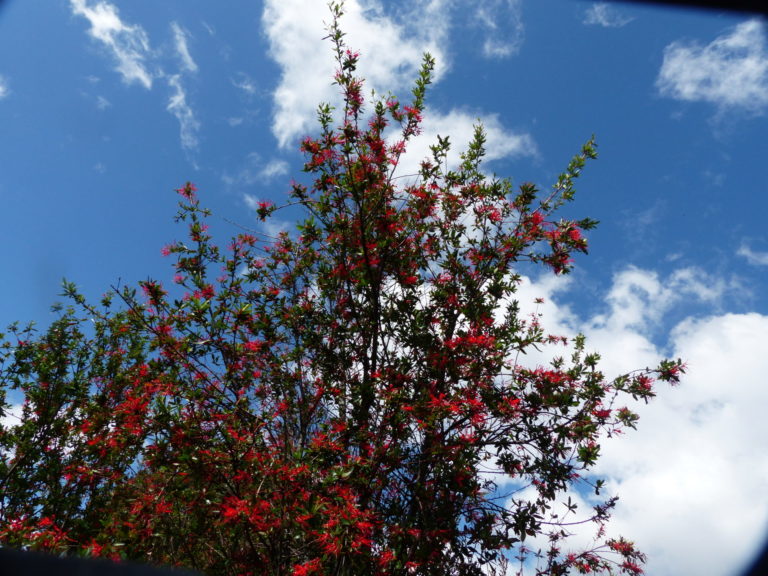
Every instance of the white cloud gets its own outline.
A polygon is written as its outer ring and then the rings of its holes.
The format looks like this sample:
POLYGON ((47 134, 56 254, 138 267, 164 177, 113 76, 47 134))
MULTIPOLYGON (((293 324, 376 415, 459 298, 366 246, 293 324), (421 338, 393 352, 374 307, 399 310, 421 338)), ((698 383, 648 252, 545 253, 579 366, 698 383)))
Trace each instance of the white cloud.
MULTIPOLYGON (((518 133, 503 127, 496 114, 488 114, 481 117, 462 110, 453 109, 446 114, 429 108, 425 110, 421 133, 409 141, 406 153, 401 157, 397 172, 399 177, 417 174, 423 160, 431 157, 430 146, 437 142, 437 136, 450 136, 451 148, 448 160, 448 167, 454 169, 460 162, 460 153, 464 151, 473 137, 475 125, 482 124, 486 134, 486 162, 510 157, 533 156, 537 155, 537 147, 532 137, 526 133, 518 133)), ((398 134, 394 133, 391 138, 396 139, 398 134)))
POLYGON ((499 58, 509 57, 518 53, 524 40, 524 27, 522 19, 522 0, 477 0, 476 5, 476 11, 475 16, 478 24, 482 27, 485 40, 483 44, 483 52, 486 57, 499 58))
POLYGON ((190 54, 188 44, 189 33, 176 22, 171 22, 171 28, 175 50, 181 66, 178 74, 167 76, 168 85, 174 90, 168 100, 167 110, 177 118, 180 126, 180 140, 182 148, 188 153, 197 150, 199 142, 198 135, 201 125, 193 109, 187 99, 187 94, 182 81, 182 75, 186 73, 193 74, 197 72, 198 66, 190 54))
POLYGON ((183 69, 188 72, 193 73, 198 70, 198 66, 190 54, 187 42, 188 32, 183 29, 178 23, 172 21, 171 26, 174 38, 174 42, 177 54, 181 62, 183 69))
POLYGON ((768 252, 758 252, 753 250, 744 242, 739 248, 736 255, 746 258, 747 262, 750 264, 758 266, 768 266, 768 252))
POLYGON ((682 322, 673 333, 673 355, 683 357, 689 364, 689 372, 680 388, 661 391, 658 399, 647 407, 642 407, 639 430, 619 440, 606 443, 600 470, 610 478, 609 490, 619 492, 623 503, 616 512, 614 529, 632 536, 648 552, 652 562, 649 574, 737 574, 768 534, 768 455, 759 448, 759 442, 768 436, 768 421, 763 414, 768 395, 763 379, 768 367, 763 345, 768 337, 768 317, 755 314, 728 314, 682 322), (702 546, 702 542, 718 543, 714 546, 702 546))
POLYGON ((721 109, 739 108, 751 112, 762 112, 768 105, 768 50, 764 24, 758 20, 750 20, 737 26, 705 46, 692 42, 675 42, 665 48, 663 62, 656 84, 661 95, 685 101, 712 103, 721 109))
POLYGON ((250 194, 243 194, 243 199, 247 207, 255 212, 259 207, 259 203, 262 201, 257 196, 250 194))
POLYGON ((587 25, 597 25, 610 28, 615 27, 622 27, 631 22, 632 18, 624 16, 613 7, 604 2, 595 2, 585 13, 583 23, 587 25))
POLYGON ((0 100, 1 100, 8 96, 10 92, 10 90, 8 87, 8 83, 5 77, 1 75, 0 76, 0 100))
MULTIPOLYGON (((165 78, 172 91, 166 107, 167 111, 174 115, 179 122, 181 147, 188 153, 198 148, 198 135, 201 125, 187 99, 187 95, 182 80, 182 73, 194 73, 199 69, 191 55, 188 44, 189 34, 178 22, 171 22, 170 26, 175 54, 179 61, 179 73, 168 76, 157 61, 159 55, 151 51, 147 33, 140 25, 128 25, 121 19, 116 6, 105 0, 69 0, 73 14, 85 17, 91 25, 89 34, 104 45, 117 63, 116 68, 125 83, 129 84, 137 82, 150 91, 155 78, 165 78), (156 69, 154 73, 149 70, 148 61, 155 61, 156 69)), ((112 104, 105 98, 100 95, 97 99, 97 107, 102 111, 112 104)), ((93 77, 92 82, 98 82, 98 78, 93 77)))
POLYGON ((216 36, 216 32, 215 28, 206 21, 203 20, 201 23, 211 37, 215 37, 216 36))
MULTIPOLYGON (((272 129, 281 147, 290 146, 298 137, 314 129, 318 101, 338 102, 338 87, 332 84, 335 67, 330 41, 322 39, 328 35, 323 22, 329 22, 330 14, 324 2, 308 3, 302 0, 268 0, 265 4, 262 21, 270 46, 271 55, 282 69, 281 80, 273 95, 275 110, 272 129)), ((360 73, 367 81, 367 95, 373 87, 378 91, 409 91, 420 67, 424 52, 430 52, 437 59, 436 79, 443 74, 447 60, 444 38, 447 33, 449 17, 441 2, 420 2, 412 17, 405 18, 402 24, 386 16, 378 2, 372 1, 363 6, 359 0, 352 0, 346 3, 342 26, 347 34, 346 41, 350 48, 361 51, 360 73)))
POLYGON ((287 162, 283 160, 274 158, 265 162, 258 153, 254 152, 247 155, 243 163, 235 174, 225 173, 221 180, 229 187, 247 187, 266 182, 287 174, 289 170, 289 166, 287 162))
POLYGON ((231 80, 233 86, 242 91, 246 96, 251 97, 257 94, 258 87, 255 81, 251 79, 248 75, 240 71, 235 78, 231 80))
POLYGON ((282 160, 271 160, 261 169, 260 174, 264 179, 270 180, 277 177, 287 175, 289 167, 288 163, 282 160))
MULTIPOLYGON (((637 430, 605 441, 596 473, 608 479, 606 492, 622 497, 607 530, 610 535, 624 534, 650 556, 646 573, 664 576, 683 574, 705 574, 712 576, 738 574, 768 535, 768 454, 761 447, 762 439, 768 437, 768 422, 763 413, 768 401, 768 389, 764 382, 768 367, 764 346, 768 338, 768 316, 753 313, 708 315, 732 285, 729 281, 720 281, 700 270, 684 268, 664 277, 646 270, 630 268, 617 274, 604 299, 605 312, 592 318, 580 319, 570 308, 557 304, 574 287, 574 279, 551 278, 541 281, 524 280, 517 295, 524 310, 534 311, 533 297, 544 297, 542 324, 549 331, 559 334, 586 333, 588 349, 601 352, 601 368, 609 376, 655 364, 662 356, 681 357, 688 363, 688 373, 679 387, 660 386, 655 401, 633 406, 642 416, 637 430), (688 317, 671 330, 667 342, 659 343, 649 336, 649 327, 662 321, 676 306, 698 304, 702 315, 688 317)), ((534 361, 544 362, 552 355, 545 352, 534 361)))
POLYGON ((607 327, 614 329, 645 329, 655 326, 673 306, 683 300, 691 299, 713 305, 717 304, 728 288, 726 281, 709 275, 697 268, 684 268, 676 271, 663 281, 654 273, 632 267, 631 266, 614 277, 613 285, 606 298, 606 303, 610 306, 608 314, 598 316, 593 319, 593 325, 600 328, 607 327))
MULTIPOLYGON (((263 222, 259 221, 258 225, 264 235, 272 238, 276 238, 283 232, 290 232, 294 227, 292 222, 278 218, 273 216, 263 222)), ((245 193, 242 198, 247 207, 255 213, 259 209, 259 205, 262 199, 252 194, 245 193)))
MULTIPOLYGON (((20 423, 23 415, 23 404, 12 404, 0 414, 0 428, 5 429, 11 429, 20 423)), ((13 458, 16 452, 15 447, 7 451, 0 448, 0 459, 7 461, 13 458)))
POLYGON ((147 34, 141 26, 125 24, 120 18, 116 7, 108 2, 102 1, 91 4, 86 0, 70 0, 70 4, 74 14, 85 17, 89 22, 91 26, 89 33, 92 37, 105 45, 116 61, 116 69, 128 85, 136 81, 147 89, 151 89, 153 80, 152 74, 146 69, 145 60, 150 54, 150 48, 147 34))
MULTIPOLYGON (((298 0, 283 1, 271 0, 266 3, 262 23, 270 42, 272 56, 283 69, 282 78, 273 95, 275 106, 272 129, 281 147, 285 147, 315 128, 318 101, 339 103, 338 88, 331 83, 334 71, 332 48, 323 25, 331 16, 323 3, 309 5, 298 0)), ((399 22, 385 15, 381 4, 373 0, 366 3, 356 0, 347 3, 341 26, 348 34, 345 39, 350 48, 361 51, 360 75, 366 79, 367 94, 374 88, 378 94, 390 89, 406 97, 420 68, 424 52, 429 51, 437 59, 436 82, 445 72, 448 59, 447 41, 451 15, 456 6, 449 0, 423 0, 414 4, 411 10, 399 22)), ((410 141, 408 154, 401 160, 400 174, 415 174, 421 161, 429 155, 429 145, 434 144, 436 135, 450 136, 454 145, 455 159, 471 139, 478 117, 461 110, 445 112, 427 110, 422 135, 410 141)), ((485 27, 488 40, 487 53, 497 56, 513 53, 520 39, 520 0, 495 0, 491 2, 479 2, 473 7, 476 20, 485 27)), ((496 115, 480 115, 488 136, 486 160, 535 154, 535 144, 528 134, 514 132, 503 127, 496 115)), ((250 93, 251 82, 239 81, 235 85, 250 93)))
POLYGON ((12 427, 20 423, 23 411, 23 406, 20 404, 11 404, 9 408, 4 413, 0 418, 0 426, 8 428, 12 427))
POLYGON ((197 133, 200 127, 200 124, 196 117, 194 112, 187 102, 186 93, 182 84, 180 75, 175 75, 168 77, 168 84, 173 90, 166 109, 175 116, 179 122, 180 126, 180 137, 182 148, 188 151, 196 150, 198 146, 198 142, 197 133))
POLYGON ((702 176, 709 185, 715 187, 722 187, 725 183, 727 178, 727 174, 723 172, 713 171, 708 169, 703 172, 702 176))

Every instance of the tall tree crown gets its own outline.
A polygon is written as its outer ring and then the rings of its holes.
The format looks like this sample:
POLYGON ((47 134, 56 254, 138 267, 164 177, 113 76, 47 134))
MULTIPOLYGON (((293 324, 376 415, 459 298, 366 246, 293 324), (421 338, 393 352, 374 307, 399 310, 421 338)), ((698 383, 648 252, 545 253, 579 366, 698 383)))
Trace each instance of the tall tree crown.
MULTIPOLYGON (((319 107, 320 133, 301 142, 308 182, 292 184, 288 202, 305 210, 294 231, 273 239, 242 232, 224 250, 214 243, 193 184, 182 186, 177 221, 187 224, 188 240, 167 245, 163 253, 176 259, 172 288, 152 280, 111 292, 98 306, 88 303, 70 283, 64 286, 71 303, 47 331, 14 328, 2 345, 2 388, 24 396, 20 419, 0 428, 0 541, 3 545, 185 565, 211 575, 280 574, 485 574, 518 568, 542 574, 593 572, 639 574, 644 557, 629 540, 604 538, 603 527, 616 500, 612 497, 583 514, 567 495, 580 484, 600 493, 601 482, 589 479, 603 437, 634 426, 638 417, 622 404, 622 397, 652 398, 654 379, 677 382, 683 365, 673 360, 608 381, 598 368, 599 356, 586 352, 584 340, 547 334, 537 320, 524 316, 515 298, 523 263, 541 264, 557 275, 569 272, 574 254, 588 252, 585 234, 596 222, 557 218, 558 209, 575 198, 574 183, 587 160, 597 156, 590 139, 549 191, 488 176, 483 169, 485 134, 479 125, 457 168, 448 170, 450 140, 439 137, 416 175, 399 175, 398 166, 421 125, 433 61, 427 54, 408 105, 391 97, 375 99, 367 112, 363 81, 356 73, 359 55, 346 47, 339 23, 343 7, 333 3, 329 36, 339 65, 335 78, 343 99, 343 108, 319 107), (568 538, 574 522, 595 522, 596 545, 569 552, 568 538), (565 351, 548 366, 527 366, 518 361, 529 350, 555 343, 565 351)), ((272 218, 278 207, 264 201, 258 209, 261 220, 272 218)))

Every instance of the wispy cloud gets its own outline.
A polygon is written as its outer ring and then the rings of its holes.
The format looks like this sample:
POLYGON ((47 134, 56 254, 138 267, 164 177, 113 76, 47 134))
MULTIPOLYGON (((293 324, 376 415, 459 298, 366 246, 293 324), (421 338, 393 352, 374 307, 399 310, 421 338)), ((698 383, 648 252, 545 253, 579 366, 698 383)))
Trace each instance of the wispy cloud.
POLYGON ((243 194, 243 199, 247 207, 255 212, 259 207, 259 203, 262 202, 257 196, 250 194, 243 194))
POLYGON ((188 103, 185 90, 182 84, 180 75, 173 75, 168 78, 168 83, 173 91, 169 99, 167 110, 175 116, 179 122, 180 126, 180 138, 182 147, 187 151, 193 151, 197 149, 198 145, 197 133, 200 127, 200 124, 196 117, 194 112, 188 103))
POLYGON ((224 120, 231 128, 248 125, 252 125, 259 120, 260 113, 258 108, 245 108, 237 115, 229 116, 224 120))
POLYGON ((258 87, 255 81, 246 74, 242 72, 239 72, 236 77, 231 80, 233 86, 242 91, 246 96, 251 97, 257 94, 258 87))
MULTIPOLYGON (((152 89, 154 80, 160 78, 166 81, 171 91, 165 108, 179 121, 181 146, 187 153, 197 150, 199 142, 198 135, 201 125, 194 110, 189 102, 183 80, 184 76, 198 72, 198 66, 190 52, 189 44, 190 34, 177 22, 171 22, 170 27, 174 51, 167 57, 160 52, 153 52, 150 48, 148 35, 140 25, 127 23, 122 20, 115 5, 106 0, 70 0, 72 13, 87 19, 90 24, 89 35, 106 47, 107 51, 116 61, 116 69, 126 84, 139 83, 148 90, 152 89), (164 68, 175 53, 177 74, 169 74, 164 68), (154 71, 150 72, 149 62, 154 65, 154 71)), ((96 105, 102 111, 111 105, 106 98, 99 96, 96 105)), ((94 83, 98 81, 94 76, 94 83)))
POLYGON ((272 159, 260 170, 260 175, 267 180, 270 180, 277 177, 287 175, 289 168, 288 163, 282 160, 278 160, 272 159))
POLYGON ((243 163, 235 173, 225 173, 222 178, 223 182, 229 187, 247 187, 266 182, 287 174, 289 170, 289 166, 287 162, 281 159, 273 158, 265 162, 259 153, 253 152, 247 155, 243 163))
POLYGON ((604 2, 595 2, 590 8, 586 10, 583 23, 587 25, 596 25, 609 28, 623 27, 634 19, 623 15, 613 7, 604 2))
POLYGON ((749 264, 757 266, 768 266, 768 252, 763 252, 755 251, 745 243, 742 243, 736 254, 746 259, 749 264))
POLYGON ((758 114, 768 108, 768 53, 765 26, 760 20, 750 20, 737 26, 705 46, 695 42, 675 42, 665 48, 663 62, 656 84, 661 95, 684 101, 706 102, 716 105, 720 110, 737 108, 758 114))
POLYGON ((171 29, 175 51, 180 64, 179 73, 167 77, 168 84, 172 91, 167 104, 167 110, 175 116, 179 123, 180 129, 180 142, 183 149, 189 154, 197 150, 199 145, 198 134, 201 124, 187 97, 187 92, 183 83, 183 77, 188 74, 195 74, 198 70, 198 66, 190 54, 188 43, 189 33, 176 22, 171 22, 171 29))
POLYGON ((477 22, 483 29, 483 34, 485 38, 483 45, 483 52, 485 56, 493 58, 504 58, 517 54, 522 46, 524 38, 524 26, 522 18, 522 0, 477 0, 475 4, 475 17, 477 22))
POLYGON ((172 21, 171 28, 173 33, 176 52, 181 62, 183 69, 188 72, 193 73, 197 71, 198 67, 196 63, 193 59, 189 51, 187 40, 188 34, 178 23, 172 21))
POLYGON ((146 67, 146 60, 150 53, 148 36, 142 27, 137 25, 128 25, 121 20, 117 8, 108 2, 102 1, 91 3, 86 0, 69 0, 73 14, 85 17, 89 22, 91 26, 89 34, 107 48, 116 62, 116 69, 122 77, 124 82, 130 84, 136 82, 150 90, 153 82, 153 76, 146 67))
POLYGON ((9 95, 10 91, 6 78, 4 76, 0 75, 0 100, 1 100, 9 95))
MULTIPOLYGON (((258 222, 258 226, 267 237, 277 238, 283 232, 289 232, 293 227, 293 223, 273 216, 263 222, 258 222)), ((262 200, 258 197, 254 195, 245 193, 242 197, 246 206, 256 214, 260 207, 262 200)))
POLYGON ((214 27, 207 22, 207 21, 203 20, 201 23, 211 37, 215 37, 216 35, 216 31, 214 27))

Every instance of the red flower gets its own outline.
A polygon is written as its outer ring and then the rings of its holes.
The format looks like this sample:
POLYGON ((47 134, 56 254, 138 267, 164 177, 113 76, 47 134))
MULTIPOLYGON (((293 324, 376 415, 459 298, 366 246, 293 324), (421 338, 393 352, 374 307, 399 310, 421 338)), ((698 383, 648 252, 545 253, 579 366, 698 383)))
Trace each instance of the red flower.
POLYGON ((313 559, 313 560, 299 564, 295 565, 292 572, 293 576, 308 576, 317 573, 320 566, 320 559, 313 559))

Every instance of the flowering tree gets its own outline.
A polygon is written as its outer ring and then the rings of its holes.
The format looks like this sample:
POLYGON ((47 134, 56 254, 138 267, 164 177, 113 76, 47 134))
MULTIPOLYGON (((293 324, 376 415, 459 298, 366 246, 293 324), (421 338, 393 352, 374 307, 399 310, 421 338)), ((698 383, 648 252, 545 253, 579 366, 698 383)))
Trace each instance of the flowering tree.
MULTIPOLYGON (((515 299, 521 262, 541 264, 557 275, 569 272, 572 254, 587 252, 585 232, 594 221, 556 219, 557 209, 574 198, 574 180, 595 151, 590 141, 547 194, 528 183, 513 191, 510 181, 487 177, 481 169, 485 136, 479 127, 455 171, 446 168, 450 142, 440 137, 416 176, 396 180, 398 164, 411 139, 419 133, 433 61, 427 55, 408 106, 392 98, 374 101, 366 114, 357 55, 346 48, 338 24, 342 7, 334 5, 330 36, 336 54, 343 109, 320 106, 320 134, 302 141, 308 183, 292 185, 290 202, 305 209, 295 232, 270 240, 240 233, 225 250, 213 243, 193 184, 181 187, 178 220, 188 226, 188 241, 171 243, 163 252, 175 258, 175 278, 167 290, 157 281, 115 290, 94 306, 67 284, 71 304, 45 333, 14 327, 2 345, 2 387, 24 396, 20 416, 0 428, 0 541, 2 545, 182 565, 213 575, 282 574, 490 574, 519 559, 519 570, 547 574, 577 572, 640 573, 643 556, 627 539, 605 539, 602 530, 616 499, 579 511, 566 493, 587 480, 599 454, 599 438, 635 425, 637 416, 621 404, 622 396, 650 399, 655 379, 677 382, 682 365, 672 361, 607 381, 597 367, 598 355, 585 353, 584 341, 546 334, 536 320, 523 316, 515 299), (522 366, 518 354, 548 344, 568 345, 569 359, 555 358, 549 366, 522 366), (568 549, 569 527, 576 521, 594 521, 599 543, 588 550, 568 549), (509 495, 500 488, 509 482, 524 490, 509 495), (565 515, 553 507, 565 498, 565 515)), ((263 202, 259 217, 268 219, 277 207, 263 202)))

